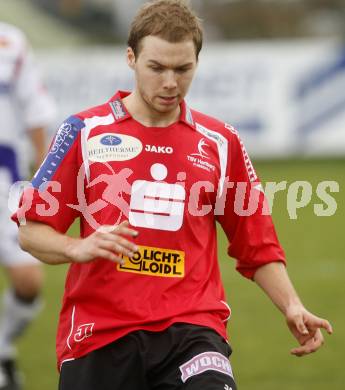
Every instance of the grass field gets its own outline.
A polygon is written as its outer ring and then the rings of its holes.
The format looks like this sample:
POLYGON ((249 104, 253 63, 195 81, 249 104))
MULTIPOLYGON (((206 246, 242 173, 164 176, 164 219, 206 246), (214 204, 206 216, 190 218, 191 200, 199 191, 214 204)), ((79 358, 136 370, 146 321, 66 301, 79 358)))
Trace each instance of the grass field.
MULTIPOLYGON (((263 182, 287 180, 289 184, 297 180, 309 181, 315 187, 320 181, 329 180, 338 181, 341 192, 333 194, 339 207, 333 217, 316 217, 313 210, 313 203, 321 203, 314 194, 310 206, 298 211, 298 220, 290 220, 286 207, 286 191, 277 194, 273 210, 273 215, 278 233, 287 255, 289 272, 304 302, 309 309, 329 319, 334 327, 334 335, 326 338, 326 344, 318 353, 302 358, 297 358, 290 355, 289 350, 297 344, 288 331, 282 316, 255 284, 241 277, 234 269, 234 262, 226 256, 226 242, 223 235, 220 231, 219 250, 223 279, 226 288, 228 301, 232 307, 233 315, 228 327, 233 351, 232 364, 240 390, 344 390, 345 372, 343 365, 345 354, 345 310, 344 306, 345 290, 345 239, 344 235, 345 205, 344 193, 345 183, 345 160, 319 161, 258 161, 255 166, 263 182)), ((52 390, 57 388, 57 372, 55 366, 55 337, 57 318, 64 284, 65 266, 51 267, 45 266, 46 280, 44 291, 46 306, 38 320, 19 343, 19 363, 26 376, 26 390, 52 390)), ((0 287, 4 287, 4 281, 0 280, 0 287)))

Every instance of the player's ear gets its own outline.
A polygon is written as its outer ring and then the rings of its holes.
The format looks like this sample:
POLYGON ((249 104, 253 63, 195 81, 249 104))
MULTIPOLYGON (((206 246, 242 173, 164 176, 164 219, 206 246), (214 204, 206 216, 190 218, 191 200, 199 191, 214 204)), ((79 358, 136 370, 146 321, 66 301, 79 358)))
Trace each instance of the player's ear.
POLYGON ((135 55, 133 49, 130 47, 128 47, 127 50, 127 62, 128 66, 132 69, 134 69, 135 65, 135 55))

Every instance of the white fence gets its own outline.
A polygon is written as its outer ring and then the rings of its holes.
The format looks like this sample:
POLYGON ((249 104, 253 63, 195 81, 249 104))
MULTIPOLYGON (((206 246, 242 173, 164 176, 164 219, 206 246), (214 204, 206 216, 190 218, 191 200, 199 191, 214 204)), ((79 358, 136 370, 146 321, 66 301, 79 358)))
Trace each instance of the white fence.
MULTIPOLYGON (((325 41, 299 41, 280 41, 237 43, 227 43, 215 45, 206 45, 202 53, 196 78, 187 99, 191 107, 228 122, 237 127, 251 154, 257 157, 278 157, 298 154, 311 155, 345 156, 345 48, 335 42, 325 41)), ((50 51, 40 52, 40 57, 48 88, 58 101, 60 121, 71 114, 100 103, 110 98, 117 89, 129 90, 133 85, 133 73, 127 66, 125 59, 125 48, 98 48, 73 51, 50 51)))

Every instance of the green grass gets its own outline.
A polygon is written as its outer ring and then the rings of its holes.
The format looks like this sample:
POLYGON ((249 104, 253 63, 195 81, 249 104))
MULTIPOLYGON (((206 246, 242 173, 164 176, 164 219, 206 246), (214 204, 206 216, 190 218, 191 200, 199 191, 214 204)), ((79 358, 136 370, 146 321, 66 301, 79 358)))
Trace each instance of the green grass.
POLYGON ((318 353, 302 358, 297 358, 290 355, 289 350, 297 344, 288 331, 282 316, 261 292, 255 284, 242 278, 233 271, 233 265, 223 254, 226 247, 224 237, 220 241, 220 253, 223 278, 233 312, 233 317, 228 327, 234 352, 232 362, 240 390, 293 390, 344 389, 345 375, 342 365, 345 343, 344 335, 345 323, 344 306, 343 301, 345 290, 344 278, 345 274, 344 256, 345 252, 344 227, 345 213, 344 191, 345 181, 345 161, 272 161, 255 164, 263 182, 287 180, 289 184, 297 180, 309 181, 315 187, 319 181, 334 180, 340 184, 340 193, 334 194, 339 208, 333 217, 316 217, 313 210, 313 203, 321 203, 314 195, 310 205, 304 209, 299 211, 297 220, 290 220, 286 208, 286 192, 278 193, 273 208, 273 215, 278 233, 287 255, 289 273, 306 306, 312 311, 329 319, 334 327, 334 335, 326 338, 326 344, 318 353))
MULTIPOLYGON (((329 319, 334 327, 334 336, 326 336, 326 344, 318 353, 302 358, 297 358, 290 355, 289 350, 297 344, 287 329, 283 317, 254 283, 243 278, 234 270, 234 261, 226 256, 226 244, 223 233, 220 231, 219 250, 223 279, 233 314, 228 327, 231 344, 233 348, 232 364, 240 390, 322 390, 326 389, 339 390, 344 388, 345 374, 343 367, 345 344, 344 286, 345 268, 344 262, 345 246, 344 230, 345 212, 344 190, 345 182, 345 160, 319 161, 258 161, 255 166, 263 182, 287 180, 289 184, 297 180, 311 181, 314 188, 319 181, 334 180, 340 183, 340 192, 332 195, 337 199, 338 207, 336 214, 331 217, 316 217, 313 211, 313 203, 321 203, 314 194, 311 204, 298 212, 298 220, 290 220, 286 208, 286 191, 277 194, 273 209, 273 215, 278 233, 287 255, 289 273, 306 306, 312 311, 329 319)), ((46 267, 46 282, 44 290, 46 305, 37 322, 32 325, 25 337, 20 340, 19 347, 20 365, 26 376, 26 390, 46 390, 56 389, 58 379, 55 364, 55 337, 58 314, 64 283, 65 267, 46 267)))

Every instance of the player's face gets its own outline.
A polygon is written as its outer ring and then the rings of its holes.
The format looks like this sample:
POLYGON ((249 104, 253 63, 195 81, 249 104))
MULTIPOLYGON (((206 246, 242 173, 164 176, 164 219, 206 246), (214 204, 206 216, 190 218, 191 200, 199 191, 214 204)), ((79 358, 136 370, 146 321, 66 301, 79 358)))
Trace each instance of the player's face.
POLYGON ((174 112, 187 93, 195 73, 197 64, 195 47, 192 39, 177 43, 172 43, 155 36, 147 36, 141 42, 141 49, 136 59, 132 50, 128 48, 128 64, 135 70, 136 82, 136 89, 140 96, 149 108, 154 111, 163 114, 174 112))

